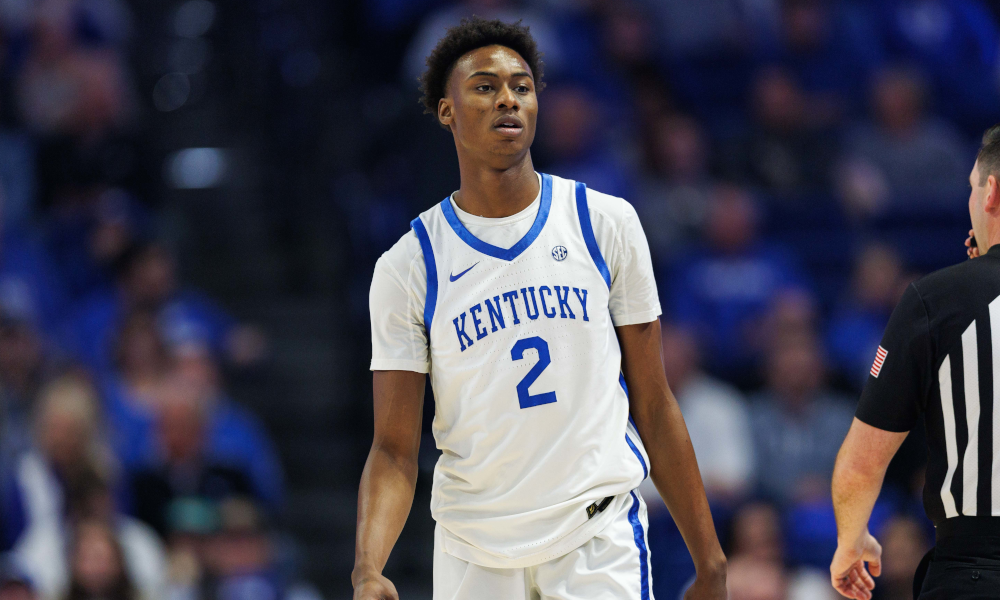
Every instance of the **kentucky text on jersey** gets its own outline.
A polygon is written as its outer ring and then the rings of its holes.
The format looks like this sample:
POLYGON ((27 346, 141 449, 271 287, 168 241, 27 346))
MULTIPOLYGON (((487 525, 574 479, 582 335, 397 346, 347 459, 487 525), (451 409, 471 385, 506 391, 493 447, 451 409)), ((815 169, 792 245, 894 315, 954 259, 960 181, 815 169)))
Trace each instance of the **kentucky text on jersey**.
POLYGON ((474 333, 476 341, 486 337, 490 331, 495 332, 506 327, 505 313, 501 300, 507 305, 513 326, 522 323, 520 315, 524 315, 530 320, 537 320, 542 315, 550 319, 578 319, 571 305, 571 296, 575 296, 577 306, 581 311, 581 321, 589 321, 587 306, 588 289, 555 285, 551 287, 544 285, 537 290, 533 287, 520 288, 520 295, 517 289, 495 295, 492 300, 488 298, 464 311, 452 320, 458 341, 462 352, 475 343, 470 334, 474 333), (518 313, 518 301, 520 297, 524 312, 518 313), (467 334, 467 312, 471 318, 467 334), (490 330, 486 325, 486 318, 488 314, 490 330))

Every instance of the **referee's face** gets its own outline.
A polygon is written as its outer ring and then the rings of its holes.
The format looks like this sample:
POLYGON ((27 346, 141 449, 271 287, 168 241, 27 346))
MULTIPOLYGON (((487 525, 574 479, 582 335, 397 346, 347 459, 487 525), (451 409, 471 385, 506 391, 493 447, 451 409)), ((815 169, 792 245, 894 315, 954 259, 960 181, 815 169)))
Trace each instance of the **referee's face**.
POLYGON ((989 236, 987 229, 987 203, 989 199, 991 189, 996 189, 996 179, 992 175, 982 182, 978 160, 974 166, 969 177, 969 182, 971 189, 969 201, 970 218, 980 254, 985 254, 989 248, 983 248, 983 244, 988 244, 989 236))

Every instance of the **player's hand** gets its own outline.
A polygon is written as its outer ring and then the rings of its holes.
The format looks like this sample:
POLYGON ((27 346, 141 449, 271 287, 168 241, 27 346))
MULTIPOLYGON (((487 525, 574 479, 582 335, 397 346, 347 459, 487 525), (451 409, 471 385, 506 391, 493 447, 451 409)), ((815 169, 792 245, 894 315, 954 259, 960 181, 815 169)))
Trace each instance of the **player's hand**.
POLYGON ((355 586, 353 600, 399 600, 399 595, 391 581, 380 574, 372 573, 359 580, 355 586))
POLYGON ((839 545, 834 557, 830 568, 832 585, 842 596, 856 600, 871 600, 875 583, 873 577, 878 577, 881 573, 881 557, 882 549, 879 543, 869 532, 865 532, 855 544, 849 546, 839 545))
POLYGON ((970 259, 975 258, 979 256, 979 251, 978 246, 973 246, 972 241, 974 238, 974 231, 970 229, 969 236, 964 243, 967 248, 967 254, 970 259))
POLYGON ((727 600, 728 594, 726 583, 726 572, 724 567, 722 570, 709 575, 698 574, 694 582, 684 594, 683 600, 727 600))

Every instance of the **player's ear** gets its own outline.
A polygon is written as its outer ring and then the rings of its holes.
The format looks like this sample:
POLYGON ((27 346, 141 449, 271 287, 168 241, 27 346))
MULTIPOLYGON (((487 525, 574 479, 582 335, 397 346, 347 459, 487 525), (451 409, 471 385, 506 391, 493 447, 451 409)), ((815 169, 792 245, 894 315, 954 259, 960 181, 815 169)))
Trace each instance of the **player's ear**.
POLYGON ((985 208, 987 212, 996 212, 1000 211, 1000 182, 995 175, 990 174, 988 177, 986 184, 987 188, 985 202, 985 208))
POLYGON ((451 125, 453 118, 453 108, 451 102, 446 98, 440 98, 438 105, 438 118, 441 125, 448 127, 451 125))

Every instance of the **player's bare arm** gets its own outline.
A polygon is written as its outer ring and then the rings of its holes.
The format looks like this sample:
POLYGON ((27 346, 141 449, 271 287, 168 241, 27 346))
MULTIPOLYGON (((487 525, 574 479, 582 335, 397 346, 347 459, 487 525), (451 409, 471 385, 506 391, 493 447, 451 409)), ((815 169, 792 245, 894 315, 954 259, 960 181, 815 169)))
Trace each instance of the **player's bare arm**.
POLYGON ((868 530, 868 521, 879 494, 888 465, 909 433, 882 430, 855 419, 838 455, 832 482, 832 494, 838 529, 838 548, 831 564, 831 582, 840 595, 858 600, 870 600, 875 584, 873 578, 881 574, 881 547, 868 530))
POLYGON ((696 581, 686 595, 686 600, 726 599, 726 559, 718 540, 691 441, 678 404, 669 388, 662 366, 660 351, 661 334, 659 320, 648 323, 615 328, 621 345, 623 373, 629 390, 630 411, 650 459, 650 475, 678 527, 693 558, 697 571, 696 581))
POLYGON ((404 525, 412 505, 418 471, 417 461, 419 449, 426 374, 407 371, 377 371, 373 373, 374 417, 375 425, 374 440, 363 473, 359 492, 355 565, 352 575, 355 600, 397 600, 398 595, 392 583, 381 574, 387 559, 404 525))

